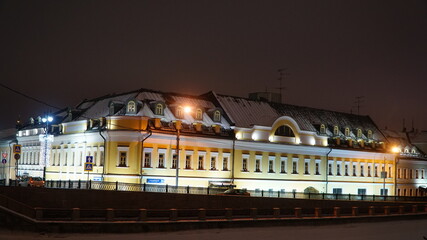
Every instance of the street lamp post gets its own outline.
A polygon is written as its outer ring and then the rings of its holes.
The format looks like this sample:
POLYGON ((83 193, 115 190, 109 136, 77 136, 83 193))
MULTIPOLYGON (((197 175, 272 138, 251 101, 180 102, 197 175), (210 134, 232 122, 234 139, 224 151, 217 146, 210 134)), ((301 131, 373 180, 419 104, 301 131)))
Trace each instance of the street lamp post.
POLYGON ((51 116, 47 116, 42 118, 42 122, 46 124, 45 127, 44 145, 43 160, 44 160, 43 167, 43 180, 47 179, 46 178, 46 169, 48 158, 48 141, 49 133, 48 135, 49 129, 49 123, 53 121, 53 117, 51 116))
MULTIPOLYGON (((176 165, 175 163, 176 171, 176 187, 178 187, 179 170, 179 160, 180 162, 179 153, 179 149, 180 133, 180 128, 177 127, 177 131, 176 142, 177 142, 176 147, 176 165)), ((177 125, 178 127, 178 123, 177 121, 177 125)))

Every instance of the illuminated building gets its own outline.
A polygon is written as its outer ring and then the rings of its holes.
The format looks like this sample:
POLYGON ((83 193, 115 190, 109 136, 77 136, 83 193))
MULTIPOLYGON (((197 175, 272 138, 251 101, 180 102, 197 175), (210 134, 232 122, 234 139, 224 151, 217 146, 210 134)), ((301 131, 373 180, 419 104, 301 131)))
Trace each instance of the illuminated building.
MULTIPOLYGON (((48 132, 54 136, 46 166, 46 178, 54 180, 82 179, 143 183, 206 187, 215 184, 234 184, 239 188, 302 192, 308 189, 314 189, 320 192, 362 194, 395 194, 395 156, 388 149, 387 140, 369 117, 311 108, 216 94, 212 92, 199 96, 194 96, 142 89, 134 91, 85 100, 75 108, 57 112, 48 132), (84 170, 85 156, 94 156, 93 171, 88 175, 84 170), (179 156, 175 154, 179 143, 179 156)), ((23 157, 19 164, 18 174, 42 175, 43 167, 40 163, 41 142, 38 135, 45 134, 43 123, 37 117, 18 131, 17 138, 23 149, 23 157)))

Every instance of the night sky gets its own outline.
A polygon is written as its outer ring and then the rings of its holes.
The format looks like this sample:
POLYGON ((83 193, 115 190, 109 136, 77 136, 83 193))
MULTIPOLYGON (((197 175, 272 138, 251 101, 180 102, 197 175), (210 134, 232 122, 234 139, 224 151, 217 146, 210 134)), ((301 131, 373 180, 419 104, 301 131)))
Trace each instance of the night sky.
MULTIPOLYGON (((363 96, 359 114, 370 115, 380 128, 401 130, 404 118, 409 129, 413 120, 416 129, 427 130, 427 0, 389 1, 341 1, 298 0, 292 1, 235 1, 231 0, 193 1, 86 1, 0 1, 0 83, 58 107, 74 106, 84 99, 143 88, 199 95, 212 90, 219 93, 246 97, 249 92, 264 91, 279 91, 278 69, 287 68, 287 75, 283 81, 284 89, 283 101, 287 103, 344 112, 357 113, 356 97, 363 96)), ((42 115, 55 110, 0 87, 1 112, 0 129, 13 127, 18 118, 25 122, 30 116, 42 115)))

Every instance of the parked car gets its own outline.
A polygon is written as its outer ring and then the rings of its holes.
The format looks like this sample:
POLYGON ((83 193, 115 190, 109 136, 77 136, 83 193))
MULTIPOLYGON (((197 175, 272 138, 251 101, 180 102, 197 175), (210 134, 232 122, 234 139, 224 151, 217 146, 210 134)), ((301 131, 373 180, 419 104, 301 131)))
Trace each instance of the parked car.
POLYGON ((239 189, 231 188, 227 190, 222 193, 216 195, 229 195, 246 196, 250 196, 250 193, 245 189, 239 189))
POLYGON ((23 178, 18 184, 19 186, 26 187, 44 187, 45 183, 45 181, 40 177, 26 177, 28 178, 23 178))

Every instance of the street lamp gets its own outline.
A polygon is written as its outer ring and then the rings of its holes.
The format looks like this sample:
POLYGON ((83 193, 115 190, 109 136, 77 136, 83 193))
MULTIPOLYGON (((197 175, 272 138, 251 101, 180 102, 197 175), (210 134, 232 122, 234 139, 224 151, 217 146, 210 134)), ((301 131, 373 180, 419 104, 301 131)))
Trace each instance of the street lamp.
MULTIPOLYGON (((176 180, 176 186, 178 189, 179 171, 180 154, 179 151, 180 133, 182 125, 182 121, 180 120, 176 120, 175 124, 176 132, 177 130, 176 141, 176 180)), ((192 110, 193 109, 189 106, 185 106, 184 108, 184 112, 187 114, 189 114, 192 110)))
POLYGON ((47 179, 46 178, 46 167, 48 164, 48 152, 49 136, 48 131, 49 133, 49 123, 53 121, 53 117, 51 116, 47 116, 42 118, 42 122, 46 124, 45 127, 44 143, 43 156, 43 180, 47 179))

